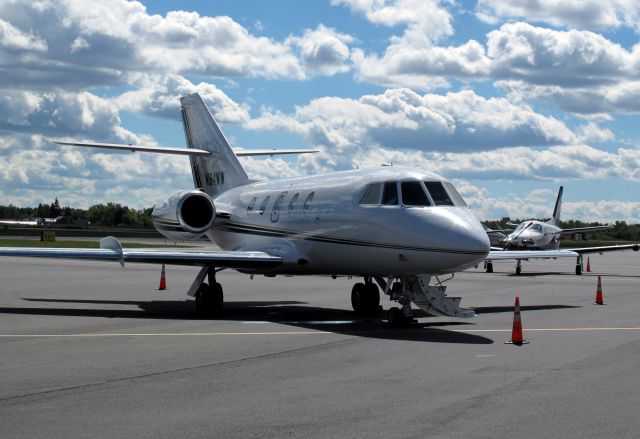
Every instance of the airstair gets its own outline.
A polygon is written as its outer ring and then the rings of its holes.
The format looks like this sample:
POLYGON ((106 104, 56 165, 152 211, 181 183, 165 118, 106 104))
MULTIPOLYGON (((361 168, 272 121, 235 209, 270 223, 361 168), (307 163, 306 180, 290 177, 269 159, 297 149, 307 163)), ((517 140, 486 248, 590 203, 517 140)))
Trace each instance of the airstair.
POLYGON ((406 291, 411 297, 411 301, 426 313, 437 316, 446 316, 464 318, 471 318, 476 316, 474 309, 460 307, 461 297, 450 297, 446 296, 446 286, 441 285, 435 286, 428 285, 432 276, 426 275, 414 279, 406 281, 406 291))

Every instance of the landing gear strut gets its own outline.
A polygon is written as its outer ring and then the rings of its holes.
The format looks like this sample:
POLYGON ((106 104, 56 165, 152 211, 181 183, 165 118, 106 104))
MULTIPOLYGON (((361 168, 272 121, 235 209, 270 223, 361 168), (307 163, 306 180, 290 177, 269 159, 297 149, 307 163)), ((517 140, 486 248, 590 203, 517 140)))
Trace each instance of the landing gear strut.
POLYGON ((583 260, 581 255, 580 254, 577 258, 575 270, 575 274, 578 275, 582 275, 582 270, 583 260))
MULTIPOLYGON (((201 282, 195 293, 195 303, 197 313, 204 316, 209 316, 219 314, 222 310, 224 301, 223 290, 220 283, 216 282, 215 275, 215 267, 209 267, 202 270, 207 270, 206 273, 209 282, 201 282)), ((202 276, 198 276, 197 280, 202 276)))
POLYGON ((353 287, 351 295, 351 301, 353 309, 357 314, 364 315, 370 315, 374 314, 379 310, 380 296, 379 290, 376 284, 373 283, 370 278, 365 278, 365 283, 356 283, 353 287))

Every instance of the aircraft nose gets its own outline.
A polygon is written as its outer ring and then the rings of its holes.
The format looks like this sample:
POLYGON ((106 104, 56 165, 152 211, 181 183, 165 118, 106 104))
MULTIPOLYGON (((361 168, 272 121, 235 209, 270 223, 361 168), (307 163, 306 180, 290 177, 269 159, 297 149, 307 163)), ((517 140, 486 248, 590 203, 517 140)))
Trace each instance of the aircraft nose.
POLYGON ((450 210, 442 210, 441 214, 444 224, 442 232, 444 238, 448 241, 450 246, 470 255, 479 255, 486 256, 490 247, 489 237, 479 221, 468 209, 455 208, 450 210), (447 234, 446 230, 450 231, 447 234))

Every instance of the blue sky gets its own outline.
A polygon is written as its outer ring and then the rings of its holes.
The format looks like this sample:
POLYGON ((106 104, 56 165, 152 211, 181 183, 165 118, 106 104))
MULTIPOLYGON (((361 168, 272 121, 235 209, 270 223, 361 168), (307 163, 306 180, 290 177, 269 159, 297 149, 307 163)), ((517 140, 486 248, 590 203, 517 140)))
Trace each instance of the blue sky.
POLYGON ((136 207, 150 207, 172 193, 193 185, 186 158, 80 150, 52 145, 50 139, 184 146, 178 96, 199 91, 234 145, 246 148, 315 147, 322 153, 295 158, 243 159, 250 176, 268 179, 392 164, 419 166, 451 178, 481 219, 512 217, 549 217, 559 185, 565 185, 563 217, 587 220, 640 222, 640 4, 635 0, 598 1, 430 0, 194 1, 160 1, 84 0, 0 1, 0 204, 33 205, 58 197, 64 205, 86 207, 95 203, 112 201, 136 207))

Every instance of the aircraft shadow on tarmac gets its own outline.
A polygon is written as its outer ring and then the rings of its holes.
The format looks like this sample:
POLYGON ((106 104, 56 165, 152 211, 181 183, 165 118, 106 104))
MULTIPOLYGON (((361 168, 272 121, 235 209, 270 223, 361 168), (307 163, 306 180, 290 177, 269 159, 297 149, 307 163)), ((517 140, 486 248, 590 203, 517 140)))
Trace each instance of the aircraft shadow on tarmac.
MULTIPOLYGON (((486 307, 475 307, 474 309, 477 315, 483 314, 514 312, 514 306, 488 306, 486 307)), ((580 308, 583 306, 563 305, 531 305, 529 306, 521 306, 520 308, 522 312, 529 311, 537 311, 544 310, 561 309, 580 308)))
MULTIPOLYGON (((9 314, 86 317, 146 319, 204 320, 235 321, 254 323, 273 323, 308 329, 369 338, 439 343, 478 344, 492 344, 494 340, 474 334, 449 330, 442 328, 461 326, 471 328, 476 324, 472 322, 453 321, 415 322, 400 328, 390 328, 384 319, 385 315, 382 311, 377 315, 369 317, 355 316, 351 310, 310 306, 306 302, 290 301, 260 301, 240 302, 226 301, 222 315, 206 318, 198 317, 195 313, 193 301, 136 301, 24 298, 25 301, 53 304, 135 306, 139 309, 60 307, 0 307, 0 313, 9 314)), ((422 310, 414 310, 414 317, 427 317, 422 310)))

